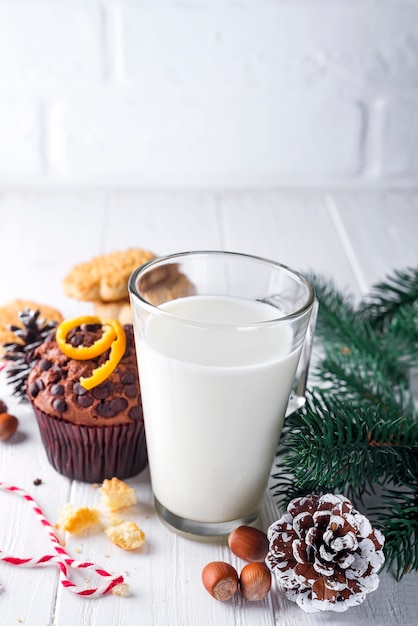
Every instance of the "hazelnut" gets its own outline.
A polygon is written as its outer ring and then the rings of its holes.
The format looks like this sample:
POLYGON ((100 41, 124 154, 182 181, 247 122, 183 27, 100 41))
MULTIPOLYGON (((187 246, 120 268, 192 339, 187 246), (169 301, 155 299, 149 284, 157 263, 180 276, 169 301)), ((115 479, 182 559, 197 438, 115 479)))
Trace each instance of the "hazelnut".
POLYGON ((241 572, 240 579, 240 586, 242 595, 246 600, 253 601, 257 601, 263 599, 268 593, 271 587, 271 573, 268 567, 264 563, 258 562, 252 562, 244 566, 241 572))
POLYGON ((218 561, 207 563, 202 572, 202 581, 207 591, 216 599, 222 601, 228 600, 234 595, 238 588, 239 582, 238 574, 235 568, 226 562, 218 561))
POLYGON ((7 413, 0 413, 0 440, 4 440, 8 439, 16 432, 18 425, 18 421, 16 417, 7 413))
POLYGON ((249 562, 257 561, 259 562, 263 562, 269 549, 269 543, 266 534, 260 530, 256 528, 248 526, 240 526, 230 533, 228 540, 228 545, 233 553, 240 558, 249 562))

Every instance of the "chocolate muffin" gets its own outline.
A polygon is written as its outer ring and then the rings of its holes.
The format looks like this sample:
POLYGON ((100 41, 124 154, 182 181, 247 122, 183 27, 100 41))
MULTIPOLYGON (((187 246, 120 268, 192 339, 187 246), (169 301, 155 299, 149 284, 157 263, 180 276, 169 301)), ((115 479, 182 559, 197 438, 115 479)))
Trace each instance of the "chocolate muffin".
MULTIPOLYGON (((27 380, 27 395, 34 409, 43 442, 49 461, 58 472, 70 478, 86 482, 99 482, 115 476, 121 479, 135 475, 144 469, 147 463, 147 454, 137 364, 132 325, 125 325, 126 347, 124 355, 108 378, 90 390, 85 389, 80 383, 80 378, 89 378, 94 370, 101 366, 109 357, 109 350, 94 358, 87 360, 80 360, 67 357, 57 343, 54 332, 50 333, 44 341, 35 351, 33 364, 27 380)), ((73 346, 90 346, 102 336, 101 324, 81 324, 68 333, 67 343, 73 346)))

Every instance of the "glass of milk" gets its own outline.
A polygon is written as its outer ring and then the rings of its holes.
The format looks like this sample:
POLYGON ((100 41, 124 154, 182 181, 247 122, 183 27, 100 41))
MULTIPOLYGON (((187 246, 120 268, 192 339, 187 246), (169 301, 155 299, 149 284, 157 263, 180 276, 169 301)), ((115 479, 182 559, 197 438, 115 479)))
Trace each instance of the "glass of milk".
POLYGON ((312 285, 298 272, 271 260, 238 253, 215 251, 196 251, 176 254, 152 260, 135 270, 129 281, 151 480, 157 513, 164 522, 178 531, 201 537, 215 537, 227 534, 238 525, 255 523, 260 514, 264 496, 286 412, 301 403, 301 395, 292 394, 293 383, 306 379, 307 355, 296 374, 306 337, 312 330, 311 317, 315 316, 315 295, 312 285))

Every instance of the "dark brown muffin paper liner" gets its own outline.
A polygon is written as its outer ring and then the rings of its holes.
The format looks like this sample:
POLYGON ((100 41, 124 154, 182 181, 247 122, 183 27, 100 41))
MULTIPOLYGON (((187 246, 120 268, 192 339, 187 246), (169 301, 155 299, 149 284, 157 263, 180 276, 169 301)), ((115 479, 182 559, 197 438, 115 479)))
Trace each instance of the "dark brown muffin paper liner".
POLYGON ((101 482, 105 479, 116 477, 122 479, 131 477, 141 472, 147 465, 147 456, 144 425, 142 421, 135 422, 123 425, 96 427, 77 425, 46 415, 32 404, 40 431, 42 441, 49 461, 56 471, 69 478, 90 483, 101 482))

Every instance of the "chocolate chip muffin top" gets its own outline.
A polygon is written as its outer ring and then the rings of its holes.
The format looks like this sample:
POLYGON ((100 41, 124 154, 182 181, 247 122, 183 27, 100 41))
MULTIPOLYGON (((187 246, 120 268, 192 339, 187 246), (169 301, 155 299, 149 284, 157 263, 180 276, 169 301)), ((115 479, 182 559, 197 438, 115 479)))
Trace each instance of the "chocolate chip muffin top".
MULTIPOLYGON (((28 377, 27 392, 29 398, 36 408, 49 416, 79 425, 94 426, 106 426, 126 424, 143 419, 137 364, 132 325, 124 325, 126 337, 126 349, 124 355, 116 368, 104 382, 88 391, 80 383, 80 377, 89 378, 92 372, 109 358, 109 350, 91 360, 77 360, 70 358, 63 353, 56 342, 53 331, 34 352, 34 364, 28 377)), ((92 324, 88 325, 83 324, 70 331, 66 340, 74 346, 91 346, 102 334, 101 325, 92 324)))

